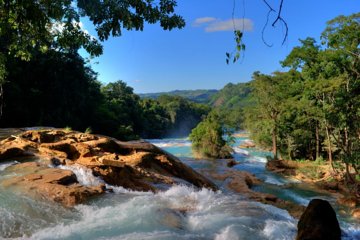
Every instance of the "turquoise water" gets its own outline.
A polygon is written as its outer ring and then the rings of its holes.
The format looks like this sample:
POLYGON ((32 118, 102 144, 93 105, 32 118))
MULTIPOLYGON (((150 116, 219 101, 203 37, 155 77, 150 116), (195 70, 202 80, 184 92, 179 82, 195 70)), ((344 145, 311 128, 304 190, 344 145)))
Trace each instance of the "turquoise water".
MULTIPOLYGON (((239 194, 234 194, 221 186, 221 191, 215 192, 205 189, 196 189, 188 186, 180 185, 174 186, 162 192, 156 193, 128 191, 120 187, 114 187, 114 193, 108 193, 86 204, 70 209, 44 201, 35 201, 25 196, 20 195, 1 187, 1 180, 15 175, 9 166, 17 163, 15 159, 9 162, 0 164, 0 238, 23 239, 167 239, 213 239, 217 240, 234 239, 272 239, 281 240, 294 239, 296 232, 296 221, 285 211, 272 206, 250 201, 239 194)), ((235 148, 234 158, 240 163, 232 169, 247 170, 254 173, 267 183, 258 187, 258 191, 271 192, 295 202, 305 204, 313 197, 318 197, 318 193, 305 188, 296 188, 287 186, 291 182, 275 174, 270 173, 265 170, 265 156, 270 153, 250 149, 246 150, 235 148)), ((184 162, 199 171, 210 171, 221 172, 227 169, 226 162, 219 160, 208 160, 194 159, 189 139, 165 139, 163 140, 151 140, 152 143, 177 156, 184 162)), ((71 170, 77 175, 79 182, 85 185, 95 185, 103 181, 93 176, 91 172, 79 166, 65 167, 71 170)), ((360 229, 359 225, 350 221, 342 221, 343 239, 360 239, 360 229)), ((247 139, 238 139, 237 144, 247 139)))
MULTIPOLYGON (((294 180, 287 179, 278 174, 270 172, 265 169, 266 159, 267 156, 273 157, 271 152, 264 151, 254 148, 249 148, 245 149, 237 147, 250 139, 243 137, 237 137, 233 146, 234 152, 233 156, 238 165, 235 165, 232 169, 247 171, 254 174, 259 178, 264 181, 264 184, 254 187, 254 190, 266 193, 274 194, 282 199, 296 203, 305 206, 307 206, 311 199, 316 198, 327 200, 334 206, 335 210, 339 213, 344 209, 337 205, 335 198, 323 192, 319 192, 312 187, 294 180)), ((182 139, 181 144, 176 139, 172 139, 178 143, 170 144, 171 139, 165 140, 167 144, 163 146, 159 143, 163 149, 179 157, 189 165, 198 170, 211 168, 218 172, 224 171, 225 165, 219 160, 195 160, 192 158, 194 155, 191 149, 191 142, 187 139, 182 139)), ((343 233, 343 239, 360 239, 360 222, 351 218, 348 214, 338 214, 338 217, 341 222, 343 233)), ((157 145, 156 141, 154 144, 157 145)))

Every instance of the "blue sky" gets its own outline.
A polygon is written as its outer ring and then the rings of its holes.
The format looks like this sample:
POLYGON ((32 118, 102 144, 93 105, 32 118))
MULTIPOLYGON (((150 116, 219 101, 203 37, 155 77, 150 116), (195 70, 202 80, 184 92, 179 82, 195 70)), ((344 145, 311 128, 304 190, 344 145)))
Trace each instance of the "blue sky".
MULTIPOLYGON (((265 32, 266 42, 273 43, 273 47, 267 47, 262 41, 261 32, 266 20, 267 8, 262 0, 236 0, 235 16, 241 24, 245 15, 244 24, 245 28, 244 41, 246 45, 245 57, 236 64, 225 65, 225 53, 233 50, 235 45, 232 28, 228 26, 232 16, 233 0, 178 0, 177 13, 183 16, 187 24, 185 28, 180 30, 164 31, 158 24, 152 25, 146 25, 143 32, 134 32, 124 31, 122 37, 112 38, 103 43, 105 54, 93 60, 92 68, 99 73, 99 80, 104 83, 120 80, 124 81, 138 93, 158 92, 179 89, 219 89, 229 82, 236 83, 250 81, 253 71, 260 71, 268 74, 282 69, 278 61, 283 60, 293 47, 298 45, 298 39, 303 39, 309 36, 318 39, 325 27, 327 21, 339 15, 348 15, 360 11, 360 0, 285 0, 282 15, 289 27, 289 38, 283 46, 282 42, 284 29, 279 23, 276 28, 268 27, 265 32)), ((92 34, 96 35, 90 22, 83 20, 84 27, 92 34)), ((268 0, 274 6, 278 5, 279 0, 268 0)))

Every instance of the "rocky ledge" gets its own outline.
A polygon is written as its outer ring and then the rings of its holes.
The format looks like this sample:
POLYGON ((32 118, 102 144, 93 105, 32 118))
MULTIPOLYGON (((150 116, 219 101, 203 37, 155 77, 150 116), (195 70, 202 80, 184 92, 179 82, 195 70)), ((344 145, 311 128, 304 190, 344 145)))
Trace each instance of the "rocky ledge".
POLYGON ((306 207, 291 202, 283 200, 272 194, 257 192, 251 189, 253 188, 251 187, 262 184, 262 181, 252 174, 245 171, 237 171, 229 170, 223 174, 216 174, 214 173, 210 174, 213 179, 219 180, 227 183, 227 187, 233 191, 242 194, 248 198, 252 200, 266 204, 269 204, 279 208, 287 210, 291 216, 295 218, 299 218, 304 211, 306 207))
POLYGON ((35 157, 39 161, 21 163, 10 167, 10 171, 21 172, 15 177, 2 181, 3 187, 14 187, 28 194, 58 202, 66 206, 72 206, 85 201, 89 198, 103 193, 107 190, 103 183, 96 186, 85 186, 81 185, 73 172, 54 167, 61 165, 69 166, 77 164, 90 169, 94 176, 100 177, 105 183, 116 186, 121 186, 127 189, 139 191, 158 191, 160 187, 167 186, 181 182, 186 182, 200 188, 204 187, 217 190, 217 186, 205 177, 184 164, 174 156, 145 141, 124 142, 104 136, 88 134, 72 131, 54 130, 35 131, 27 131, 0 141, 0 161, 5 161, 11 159, 16 160, 22 157, 35 157))
POLYGON ((355 219, 360 219, 360 198, 356 195, 350 191, 343 178, 341 175, 336 175, 332 174, 332 170, 329 164, 324 164, 318 166, 308 162, 302 163, 297 162, 288 160, 272 160, 267 162, 266 166, 267 170, 281 174, 286 177, 299 180, 308 184, 315 188, 317 191, 321 191, 332 196, 337 199, 337 204, 343 207, 340 213, 351 214, 355 219))

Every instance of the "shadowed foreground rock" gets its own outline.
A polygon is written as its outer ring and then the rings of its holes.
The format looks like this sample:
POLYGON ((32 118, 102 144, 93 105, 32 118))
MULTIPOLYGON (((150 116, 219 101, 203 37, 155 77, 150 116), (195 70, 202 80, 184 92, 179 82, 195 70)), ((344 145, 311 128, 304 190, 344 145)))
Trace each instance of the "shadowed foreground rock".
POLYGON ((312 199, 305 211, 301 217, 298 223, 298 234, 296 240, 341 240, 341 232, 339 224, 335 212, 331 206, 327 201, 319 199, 312 199))
MULTIPOLYGON (((70 171, 49 167, 49 164, 54 166, 61 165, 71 166, 75 164, 91 169, 93 174, 103 179, 106 183, 138 191, 157 191, 159 186, 170 185, 185 181, 195 186, 210 188, 217 191, 217 186, 209 180, 184 164, 174 156, 147 142, 142 141, 128 142, 122 142, 112 138, 96 135, 52 129, 40 131, 27 131, 0 141, 0 160, 16 159, 20 157, 33 156, 43 160, 38 163, 33 163, 28 166, 29 171, 21 177, 16 177, 9 180, 4 184, 8 186, 15 186, 21 189, 29 190, 33 189, 43 197, 69 206, 85 201, 86 197, 90 197, 104 192, 100 185, 95 188, 82 186, 77 183, 76 176, 70 171), (65 199, 68 194, 70 199, 65 199)), ((19 168, 24 169, 24 165, 20 164, 19 168)))

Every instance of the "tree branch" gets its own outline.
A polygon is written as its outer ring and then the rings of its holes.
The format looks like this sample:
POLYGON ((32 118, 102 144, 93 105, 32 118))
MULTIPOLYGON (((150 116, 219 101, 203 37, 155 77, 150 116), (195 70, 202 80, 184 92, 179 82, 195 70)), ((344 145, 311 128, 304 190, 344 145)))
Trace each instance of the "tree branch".
MULTIPOLYGON (((284 0, 281 0, 279 7, 278 13, 276 18, 272 24, 272 27, 275 27, 276 23, 280 21, 281 22, 284 24, 285 28, 285 34, 282 43, 282 45, 284 45, 287 39, 288 35, 288 26, 287 22, 283 19, 281 15, 283 7, 284 0)), ((271 43, 271 45, 266 42, 264 38, 264 32, 266 28, 268 25, 270 15, 272 12, 276 12, 272 6, 266 1, 268 0, 263 0, 263 1, 269 9, 267 16, 267 20, 266 23, 263 28, 262 33, 262 39, 264 43, 264 44, 270 47, 273 45, 271 43)))

